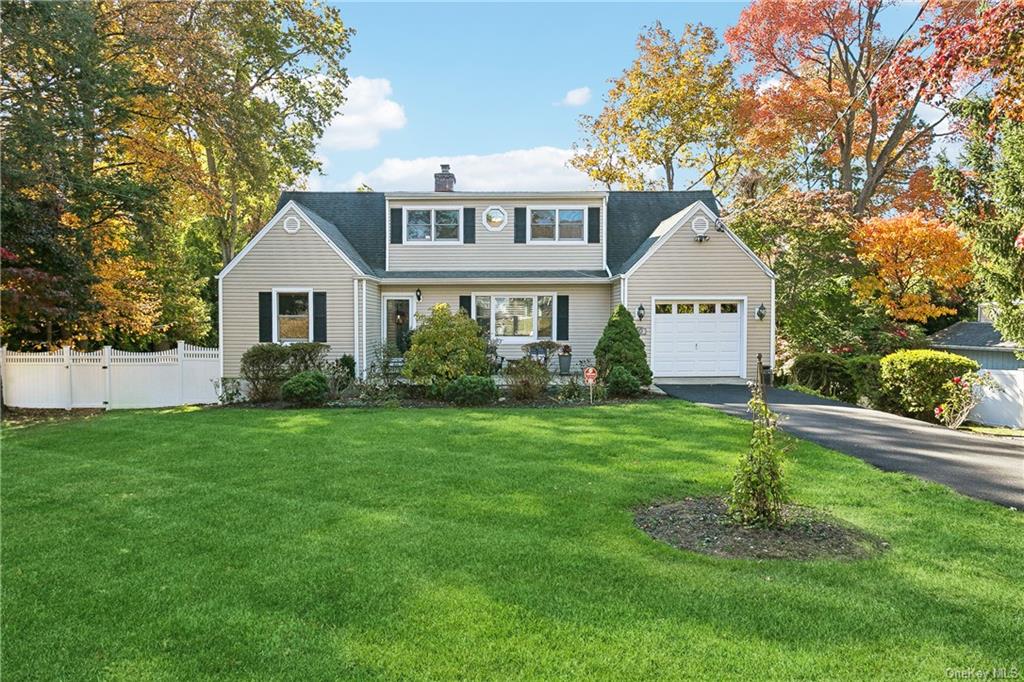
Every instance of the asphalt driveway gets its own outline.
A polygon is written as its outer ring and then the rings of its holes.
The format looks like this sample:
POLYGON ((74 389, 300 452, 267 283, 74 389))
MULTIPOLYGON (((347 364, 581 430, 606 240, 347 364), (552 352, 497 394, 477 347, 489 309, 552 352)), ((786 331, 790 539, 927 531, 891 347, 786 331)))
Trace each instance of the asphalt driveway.
MULTIPOLYGON (((1024 443, 1021 439, 992 437, 953 431, 911 419, 783 389, 769 388, 768 403, 781 416, 780 427, 788 433, 864 460, 886 471, 899 471, 944 484, 966 495, 1024 510, 1024 443)), ((706 405, 736 416, 750 418, 745 408, 750 393, 745 385, 686 385, 658 384, 659 388, 674 397, 706 405)))

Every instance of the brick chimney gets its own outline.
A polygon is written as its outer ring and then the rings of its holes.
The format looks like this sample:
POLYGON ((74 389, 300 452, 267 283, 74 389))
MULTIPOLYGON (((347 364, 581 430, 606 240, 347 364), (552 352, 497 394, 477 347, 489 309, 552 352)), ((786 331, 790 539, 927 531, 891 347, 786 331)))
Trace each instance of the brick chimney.
POLYGON ((433 174, 435 183, 434 188, 434 192, 453 192, 456 180, 455 175, 451 173, 449 164, 441 164, 441 172, 433 174))

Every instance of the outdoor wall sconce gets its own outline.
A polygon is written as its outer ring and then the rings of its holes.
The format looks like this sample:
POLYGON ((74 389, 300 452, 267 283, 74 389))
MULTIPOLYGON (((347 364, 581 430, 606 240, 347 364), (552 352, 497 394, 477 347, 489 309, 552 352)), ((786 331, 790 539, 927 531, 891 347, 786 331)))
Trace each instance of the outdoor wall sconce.
POLYGON ((637 319, 641 321, 644 319, 645 313, 645 309, 642 304, 637 307, 636 312, 637 319))
POLYGON ((415 297, 417 302, 421 301, 422 297, 422 293, 421 289, 417 288, 415 292, 415 297))
POLYGON ((767 309, 763 303, 758 306, 755 312, 756 317, 759 321, 763 321, 767 313, 767 309))

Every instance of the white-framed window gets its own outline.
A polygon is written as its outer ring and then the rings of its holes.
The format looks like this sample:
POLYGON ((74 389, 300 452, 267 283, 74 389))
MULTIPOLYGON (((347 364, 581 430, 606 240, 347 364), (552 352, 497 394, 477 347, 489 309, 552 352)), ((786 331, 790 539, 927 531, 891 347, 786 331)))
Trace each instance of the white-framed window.
POLYGON ((527 243, 582 243, 586 242, 587 226, 587 209, 583 207, 528 207, 527 226, 527 243))
POLYGON ((405 207, 403 211, 404 219, 404 243, 461 243, 463 231, 462 220, 463 212, 461 207, 405 207))
POLYGON ((552 339, 554 335, 555 294, 500 294, 474 295, 473 300, 474 317, 480 326, 488 330, 494 338, 525 343, 531 341, 552 339))
POLYGON ((306 288, 276 288, 272 290, 273 311, 273 341, 282 344, 305 342, 313 342, 313 290, 306 288))

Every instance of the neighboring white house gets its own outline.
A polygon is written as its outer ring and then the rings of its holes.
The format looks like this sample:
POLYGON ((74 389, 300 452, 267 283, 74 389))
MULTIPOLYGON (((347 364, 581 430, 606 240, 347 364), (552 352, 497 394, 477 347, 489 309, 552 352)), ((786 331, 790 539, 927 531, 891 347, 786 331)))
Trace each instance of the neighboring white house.
POLYGON ((928 341, 932 347, 965 356, 978 362, 982 369, 989 372, 998 385, 998 389, 985 390, 983 401, 970 416, 973 420, 984 424, 1024 428, 1024 360, 1017 356, 1024 350, 1021 345, 1004 339, 992 323, 988 306, 982 304, 979 308, 979 320, 958 322, 930 336, 928 341))
POLYGON ((363 373, 380 343, 398 343, 416 323, 416 316, 443 302, 466 311, 501 342, 500 354, 514 358, 526 342, 549 339, 572 345, 574 358, 589 358, 615 305, 624 304, 637 320, 656 377, 751 377, 759 354, 772 365, 774 341, 774 275, 719 219, 711 192, 655 191, 455 192, 455 176, 443 165, 432 192, 284 192, 276 215, 219 274, 222 375, 238 376, 241 354, 259 342, 321 341, 330 345, 332 357, 351 353, 363 373))

